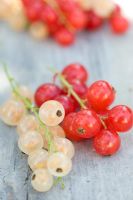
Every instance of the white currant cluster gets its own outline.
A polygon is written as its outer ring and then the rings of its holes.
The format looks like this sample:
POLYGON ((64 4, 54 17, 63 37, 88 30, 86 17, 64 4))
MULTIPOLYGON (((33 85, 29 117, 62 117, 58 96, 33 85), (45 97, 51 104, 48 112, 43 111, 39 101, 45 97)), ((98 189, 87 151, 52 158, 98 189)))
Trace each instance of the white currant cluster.
POLYGON ((1 106, 0 111, 0 116, 3 122, 10 126, 17 126, 17 130, 19 137, 18 142, 18 146, 20 150, 24 153, 28 155, 28 163, 30 167, 33 172, 31 179, 31 183, 34 189, 40 192, 45 192, 49 190, 53 186, 54 182, 54 178, 52 177, 57 177, 56 181, 61 179, 61 177, 65 176, 71 171, 72 167, 72 159, 74 155, 74 147, 71 141, 65 138, 65 133, 63 129, 58 125, 64 120, 65 112, 63 106, 59 102, 52 100, 45 102, 39 109, 33 106, 33 96, 30 90, 26 87, 22 87, 14 86, 14 80, 7 75, 7 76, 11 84, 14 93, 8 101, 1 106))

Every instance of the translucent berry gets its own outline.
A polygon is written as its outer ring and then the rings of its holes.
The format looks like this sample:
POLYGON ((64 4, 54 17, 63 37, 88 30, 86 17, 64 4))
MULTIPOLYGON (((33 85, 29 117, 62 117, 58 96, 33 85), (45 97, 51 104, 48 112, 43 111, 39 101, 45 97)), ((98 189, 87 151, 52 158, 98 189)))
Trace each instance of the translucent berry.
POLYGON ((115 91, 113 87, 107 82, 102 80, 94 82, 90 87, 89 87, 87 92, 86 97, 88 101, 94 110, 95 109, 97 111, 101 110, 105 110, 106 108, 112 104, 115 98, 115 91))
MULTIPOLYGON (((55 137, 58 137, 65 138, 65 133, 62 127, 58 125, 59 126, 49 127, 48 128, 50 132, 51 136, 52 141, 55 137)), ((39 131, 41 134, 43 138, 44 144, 44 149, 48 149, 48 142, 46 138, 44 129, 40 129, 40 131, 39 131)))
POLYGON ((49 100, 52 100, 56 97, 62 93, 60 92, 62 92, 60 88, 54 84, 50 83, 47 83, 42 85, 36 90, 35 95, 35 101, 36 105, 40 107, 43 103, 49 100))
POLYGON ((59 126, 49 127, 49 129, 51 132, 53 137, 60 137, 65 138, 65 133, 62 127, 58 125, 59 126))
POLYGON ((28 114, 29 115, 25 115, 20 121, 17 127, 17 131, 19 135, 27 134, 27 132, 37 130, 39 128, 39 124, 37 120, 34 115, 28 114))
POLYGON ((56 137, 55 139, 54 137, 54 142, 56 150, 58 151, 56 152, 61 152, 67 156, 68 156, 71 160, 75 153, 74 147, 71 141, 65 138, 56 137))
POLYGON ((49 156, 47 163, 48 170, 50 173, 51 174, 54 176, 60 177, 65 176, 71 171, 72 167, 72 163, 71 159, 70 159, 65 155, 63 153, 57 152, 58 153, 53 153, 53 154, 49 156))
POLYGON ((35 151, 29 155, 28 159, 28 163, 30 167, 33 171, 37 169, 46 168, 47 168, 48 151, 47 151, 43 149, 39 149, 35 151))
POLYGON ((47 171, 49 170, 43 169, 37 169, 37 171, 36 169, 32 175, 31 182, 31 183, 34 189, 39 192, 46 192, 51 189, 52 185, 53 187, 53 181, 54 183, 52 175, 47 171))
POLYGON ((92 3, 92 8, 96 14, 100 16, 105 18, 109 17, 114 9, 115 5, 113 1, 105 0, 100 0, 96 1, 98 0, 93 0, 92 3))
POLYGON ((108 125, 114 129, 116 131, 121 132, 125 132, 129 130, 133 127, 133 111, 128 107, 124 105, 118 105, 111 109, 108 113, 108 125))
POLYGON ((84 66, 80 64, 76 63, 72 63, 74 64, 71 64, 65 67, 62 72, 62 76, 63 74, 64 76, 68 81, 77 80, 83 83, 85 83, 87 81, 88 77, 88 73, 84 66))
POLYGON ((65 111, 63 106, 62 105, 62 104, 57 101, 53 100, 49 100, 51 101, 48 101, 42 104, 42 105, 39 110, 39 114, 40 118, 44 124, 46 124, 48 126, 56 126, 60 124, 63 120, 65 115, 65 111))
POLYGON ((121 141, 119 136, 116 132, 107 130, 102 130, 94 139, 94 147, 95 149, 98 154, 107 156, 112 155, 117 152, 120 147, 121 141))
POLYGON ((38 132, 34 131, 29 131, 31 132, 26 132, 28 133, 20 136, 18 141, 18 145, 21 151, 24 152, 24 153, 29 155, 36 150, 41 149, 43 146, 43 139, 42 137, 38 132))
POLYGON ((91 138, 98 134, 101 128, 101 122, 99 118, 95 112, 91 110, 87 109, 86 110, 82 110, 77 113, 74 118, 73 124, 72 125, 72 129, 75 135, 80 137, 83 138, 91 138))
POLYGON ((14 126, 18 125, 23 116, 25 115, 26 111, 26 110, 23 103, 19 101, 12 99, 10 100, 9 100, 1 106, 0 111, 0 116, 1 118, 7 125, 14 126))
POLYGON ((40 22, 35 22, 31 24, 29 28, 29 32, 31 35, 33 37, 38 40, 41 40, 47 38, 49 34, 48 28, 47 27, 44 23, 40 22))

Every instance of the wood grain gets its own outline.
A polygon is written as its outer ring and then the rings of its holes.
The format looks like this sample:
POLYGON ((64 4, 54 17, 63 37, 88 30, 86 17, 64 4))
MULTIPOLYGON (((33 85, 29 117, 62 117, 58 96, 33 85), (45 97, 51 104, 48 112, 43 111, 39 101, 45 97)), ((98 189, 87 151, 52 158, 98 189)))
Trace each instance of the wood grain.
MULTIPOLYGON (((133 107, 133 37, 133 30, 132 28, 126 36, 114 36, 106 27, 96 33, 89 33, 79 34, 77 41, 74 46, 66 48, 62 48, 58 46, 51 40, 41 43, 35 41, 25 33, 15 33, 3 24, 0 24, 0 60, 5 61, 10 66, 10 70, 21 84, 25 84, 35 90, 38 85, 44 82, 49 82, 51 79, 51 74, 48 68, 52 66, 60 70, 67 64, 73 62, 80 62, 89 68, 88 69, 90 73, 89 85, 93 80, 103 79, 108 80, 117 89, 117 98, 115 104, 127 104, 132 107, 133 107)), ((61 190, 59 186, 55 187, 48 193, 38 193, 31 188, 30 179, 30 172, 27 163, 27 159, 25 155, 20 152, 17 146, 17 135, 15 129, 7 127, 0 121, 0 200, 70 200, 126 200, 133 200, 133 133, 121 134, 122 144, 121 150, 117 154, 112 157, 102 157, 96 154, 92 147, 91 141, 75 144, 76 154, 73 163, 73 170, 70 175, 64 179, 65 185, 65 189, 61 190)), ((3 73, 1 64, 0 67, 0 105, 9 97, 10 88, 3 73)))

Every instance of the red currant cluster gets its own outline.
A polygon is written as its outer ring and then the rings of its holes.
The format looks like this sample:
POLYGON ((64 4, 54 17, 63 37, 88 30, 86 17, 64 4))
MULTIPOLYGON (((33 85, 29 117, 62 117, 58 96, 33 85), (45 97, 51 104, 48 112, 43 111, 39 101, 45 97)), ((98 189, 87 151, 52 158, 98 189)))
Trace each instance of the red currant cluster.
POLYGON ((77 32, 85 29, 90 31, 91 30, 95 30, 100 27, 107 19, 112 29, 116 33, 124 33, 128 29, 129 23, 127 19, 122 15, 121 8, 117 5, 115 5, 112 1, 108 0, 93 0, 95 1, 87 0, 48 0, 22 0, 24 6, 24 10, 28 20, 31 25, 30 26, 31 33, 36 37, 40 38, 48 35, 52 36, 58 43, 64 46, 72 44, 75 40, 75 36, 77 32))
POLYGON ((63 88, 59 88, 59 87, 53 83, 47 83, 42 85, 36 90, 35 95, 35 101, 37 106, 39 107, 45 102, 51 100, 55 100, 61 103, 65 110, 65 117, 62 123, 62 126, 66 134, 67 138, 73 141, 79 141, 85 139, 93 138, 93 145, 97 153, 104 155, 111 155, 115 153, 119 149, 120 145, 120 138, 118 132, 125 132, 131 129, 133 125, 133 111, 128 107, 124 105, 118 105, 110 109, 111 104, 114 102, 116 94, 115 89, 106 81, 100 80, 95 82, 89 86, 85 85, 88 77, 88 73, 84 67, 80 64, 71 64, 66 66, 61 73, 57 73, 54 77, 58 77, 61 82, 63 88))

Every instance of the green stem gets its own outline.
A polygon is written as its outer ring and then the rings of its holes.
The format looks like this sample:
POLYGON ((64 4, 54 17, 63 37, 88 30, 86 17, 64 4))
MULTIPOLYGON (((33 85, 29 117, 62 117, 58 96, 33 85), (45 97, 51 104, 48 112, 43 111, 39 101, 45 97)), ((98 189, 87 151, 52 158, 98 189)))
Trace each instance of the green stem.
POLYGON ((86 107, 83 100, 81 100, 81 99, 73 89, 72 85, 70 84, 69 83, 64 77, 62 74, 59 73, 57 74, 62 84, 68 88, 69 95, 70 93, 77 101, 81 107, 81 108, 86 109, 86 107))
POLYGON ((48 140, 48 150, 51 152, 54 148, 53 149, 54 145, 53 142, 51 138, 52 137, 50 131, 49 131, 47 126, 42 122, 37 111, 37 109, 30 101, 30 100, 24 97, 19 93, 19 89, 18 85, 14 79, 15 78, 11 77, 9 73, 6 64, 5 66, 5 63, 3 67, 8 80, 11 86, 13 93, 22 100, 25 105, 27 109, 34 113, 40 125, 40 128, 41 126, 44 130, 44 132, 47 142, 48 140))

